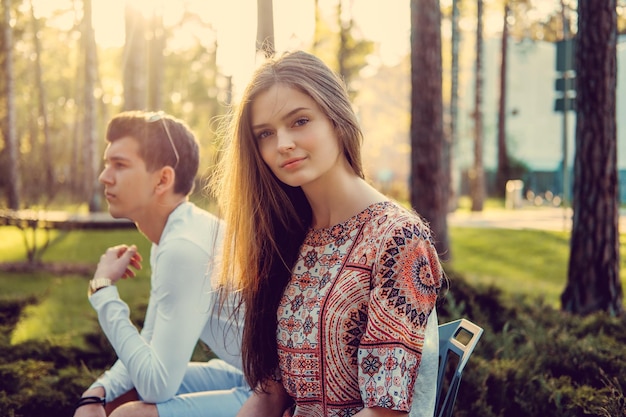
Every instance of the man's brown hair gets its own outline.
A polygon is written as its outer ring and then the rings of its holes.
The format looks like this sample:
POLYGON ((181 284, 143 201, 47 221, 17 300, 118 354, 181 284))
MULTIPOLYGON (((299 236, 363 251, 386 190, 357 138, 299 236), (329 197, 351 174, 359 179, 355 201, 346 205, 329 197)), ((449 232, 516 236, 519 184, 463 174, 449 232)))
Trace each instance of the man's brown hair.
POLYGON ((109 123, 106 134, 106 141, 113 142, 125 137, 131 137, 138 142, 140 155, 146 164, 147 169, 151 171, 167 166, 171 166, 175 170, 176 176, 174 192, 183 195, 188 195, 193 190, 195 178, 199 167, 199 144, 191 130, 184 122, 162 112, 127 111, 117 114, 109 123))

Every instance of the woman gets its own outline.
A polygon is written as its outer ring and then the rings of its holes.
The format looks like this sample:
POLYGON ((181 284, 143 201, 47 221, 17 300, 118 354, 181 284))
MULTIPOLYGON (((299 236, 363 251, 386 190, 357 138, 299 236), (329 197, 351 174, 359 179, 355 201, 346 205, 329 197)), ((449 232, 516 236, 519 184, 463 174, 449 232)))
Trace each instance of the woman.
MULTIPOLYGON (((414 213, 391 201, 365 181, 360 154, 362 134, 342 81, 319 59, 305 52, 292 52, 268 62, 256 70, 231 121, 227 143, 212 184, 227 225, 223 276, 232 278, 223 288, 240 291, 245 317, 242 353, 246 378, 256 392, 243 406, 239 416, 281 416, 285 410, 296 416, 367 416, 404 415, 416 406, 413 398, 425 341, 436 347, 436 314, 433 309, 444 277, 427 225, 414 213)), ((436 370, 422 386, 425 407, 432 416, 436 370)))

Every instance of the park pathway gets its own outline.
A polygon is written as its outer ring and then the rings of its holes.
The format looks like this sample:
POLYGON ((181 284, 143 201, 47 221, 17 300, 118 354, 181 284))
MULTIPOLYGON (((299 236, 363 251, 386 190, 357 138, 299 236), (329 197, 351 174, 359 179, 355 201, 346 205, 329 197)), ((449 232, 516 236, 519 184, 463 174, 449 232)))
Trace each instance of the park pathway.
MULTIPOLYGON (((488 209, 481 212, 458 211, 448 214, 448 222, 449 226, 458 227, 484 227, 510 229, 533 229, 559 231, 570 231, 572 227, 572 209, 557 208, 549 207, 524 207, 519 209, 488 209)), ((620 212, 619 228, 622 233, 626 232, 626 211, 622 210, 620 212)))

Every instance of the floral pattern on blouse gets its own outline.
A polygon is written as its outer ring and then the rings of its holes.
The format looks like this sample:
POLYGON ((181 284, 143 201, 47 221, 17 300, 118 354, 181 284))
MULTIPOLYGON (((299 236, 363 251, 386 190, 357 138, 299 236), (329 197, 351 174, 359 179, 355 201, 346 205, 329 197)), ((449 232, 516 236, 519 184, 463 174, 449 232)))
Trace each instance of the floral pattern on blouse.
POLYGON ((442 269, 428 227, 417 215, 392 202, 381 202, 373 205, 345 222, 326 229, 310 230, 303 243, 290 281, 285 290, 277 313, 278 323, 277 335, 280 371, 284 387, 296 402, 294 417, 346 417, 354 415, 363 408, 376 406, 403 411, 410 411, 414 384, 417 377, 427 320, 434 307, 442 281, 442 269))

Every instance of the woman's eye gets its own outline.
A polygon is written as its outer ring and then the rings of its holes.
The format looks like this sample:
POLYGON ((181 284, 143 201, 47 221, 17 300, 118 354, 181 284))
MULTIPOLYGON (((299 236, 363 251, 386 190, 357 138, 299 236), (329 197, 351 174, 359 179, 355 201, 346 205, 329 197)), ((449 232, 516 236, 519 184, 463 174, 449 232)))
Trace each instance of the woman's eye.
POLYGON ((296 125, 294 126, 302 126, 308 123, 309 119, 305 117, 304 117, 297 119, 294 124, 296 125))
POLYGON ((265 138, 271 135, 271 131, 269 131, 265 130, 267 131, 262 131, 257 134, 257 139, 260 140, 265 138))

